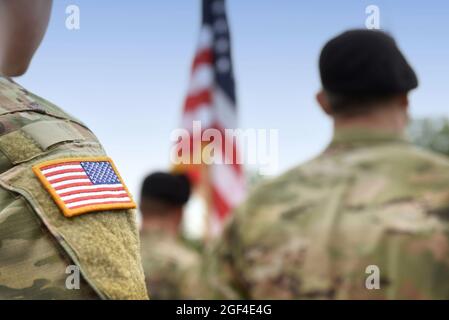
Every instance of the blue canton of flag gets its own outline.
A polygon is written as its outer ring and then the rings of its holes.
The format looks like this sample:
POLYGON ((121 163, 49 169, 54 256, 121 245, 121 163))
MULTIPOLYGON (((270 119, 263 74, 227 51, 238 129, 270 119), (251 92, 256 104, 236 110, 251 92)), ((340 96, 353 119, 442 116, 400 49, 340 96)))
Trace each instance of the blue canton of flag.
POLYGON ((120 183, 120 181, 109 162, 80 162, 81 165, 86 173, 88 177, 94 185, 101 184, 116 184, 120 183))

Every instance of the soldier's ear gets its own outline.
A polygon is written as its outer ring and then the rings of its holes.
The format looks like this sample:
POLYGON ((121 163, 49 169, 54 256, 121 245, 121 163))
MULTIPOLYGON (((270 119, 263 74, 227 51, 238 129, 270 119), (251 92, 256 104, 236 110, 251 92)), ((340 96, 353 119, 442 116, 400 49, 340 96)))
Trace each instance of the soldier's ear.
POLYGON ((409 103, 408 95, 409 94, 405 93, 398 96, 398 103, 401 108, 405 111, 409 110, 408 109, 409 103))
POLYGON ((316 95, 316 99, 318 103, 321 107, 324 112, 328 115, 331 116, 333 112, 332 107, 330 103, 329 99, 325 91, 324 90, 320 90, 316 95))

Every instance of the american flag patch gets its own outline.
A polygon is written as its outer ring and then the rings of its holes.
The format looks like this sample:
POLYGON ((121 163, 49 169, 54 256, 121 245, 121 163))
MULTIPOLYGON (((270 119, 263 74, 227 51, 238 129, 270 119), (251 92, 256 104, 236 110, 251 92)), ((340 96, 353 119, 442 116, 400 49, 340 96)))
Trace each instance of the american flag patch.
POLYGON ((115 166, 110 158, 105 157, 97 158, 90 158, 63 159, 41 163, 33 167, 34 172, 67 218, 94 211, 98 211, 118 209, 129 209, 137 207, 122 180, 115 166))

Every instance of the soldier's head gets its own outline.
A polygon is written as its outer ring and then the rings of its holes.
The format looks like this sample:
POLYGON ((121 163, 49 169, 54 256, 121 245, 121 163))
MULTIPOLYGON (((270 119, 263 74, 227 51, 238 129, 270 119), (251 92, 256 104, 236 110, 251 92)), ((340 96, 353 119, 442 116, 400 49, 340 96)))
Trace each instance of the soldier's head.
POLYGON ((177 232, 181 223, 183 208, 189 199, 191 191, 189 179, 184 174, 173 174, 161 172, 156 172, 146 177, 142 185, 141 194, 140 205, 143 221, 142 225, 143 229, 154 228, 164 229, 167 231, 177 232))
POLYGON ((353 123, 357 125, 388 126, 398 130, 403 130, 407 124, 408 116, 408 93, 418 86, 417 76, 397 46, 395 41, 392 37, 381 31, 367 30, 352 30, 343 33, 329 41, 322 50, 319 61, 322 88, 317 95, 317 99, 323 110, 334 119, 336 126, 340 124, 344 125, 353 123))
POLYGON ((0 0, 0 74, 4 76, 19 76, 25 72, 45 33, 48 23, 52 4, 52 0, 0 0))

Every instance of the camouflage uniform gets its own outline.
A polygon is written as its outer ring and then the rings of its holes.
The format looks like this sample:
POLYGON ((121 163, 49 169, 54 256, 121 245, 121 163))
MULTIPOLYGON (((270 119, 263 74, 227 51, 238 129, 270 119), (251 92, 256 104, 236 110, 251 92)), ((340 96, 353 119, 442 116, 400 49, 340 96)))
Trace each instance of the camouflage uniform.
POLYGON ((83 124, 52 104, 30 93, 10 80, 0 77, 0 299, 95 299, 102 298, 125 299, 148 299, 139 252, 139 241, 135 221, 135 214, 133 210, 113 210, 86 214, 72 218, 66 218, 32 172, 32 166, 43 161, 76 157, 104 156, 104 151, 94 134, 83 124), (67 290, 65 281, 69 275, 65 269, 70 265, 78 265, 82 276, 80 290, 67 290))
POLYGON ((146 283, 152 299, 159 300, 193 299, 202 297, 201 284, 199 280, 200 274, 199 275, 200 258, 199 253, 185 245, 181 239, 172 236, 164 232, 144 231, 141 235, 141 247, 143 267, 146 278, 146 283))
POLYGON ((208 256, 206 266, 209 283, 216 297, 264 299, 268 298, 307 299, 449 299, 449 235, 447 221, 449 217, 449 161, 446 157, 416 148, 399 136, 353 130, 337 132, 332 143, 322 155, 259 187, 236 213, 224 236, 208 256), (368 275, 367 266, 378 266, 380 273, 380 290, 368 290, 365 285, 368 275))

